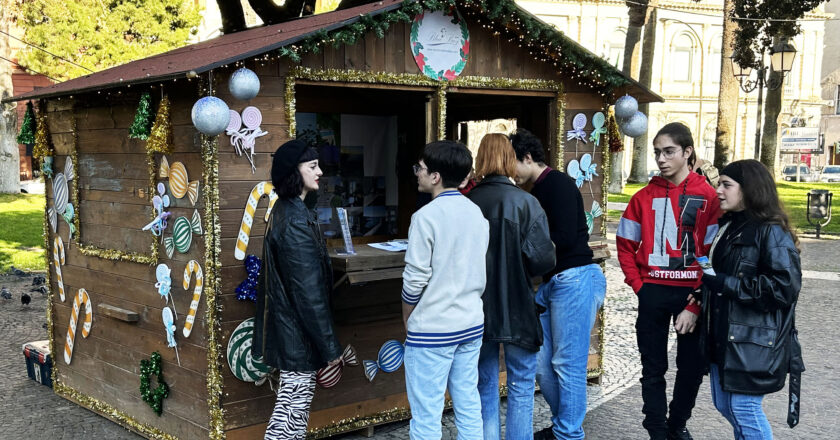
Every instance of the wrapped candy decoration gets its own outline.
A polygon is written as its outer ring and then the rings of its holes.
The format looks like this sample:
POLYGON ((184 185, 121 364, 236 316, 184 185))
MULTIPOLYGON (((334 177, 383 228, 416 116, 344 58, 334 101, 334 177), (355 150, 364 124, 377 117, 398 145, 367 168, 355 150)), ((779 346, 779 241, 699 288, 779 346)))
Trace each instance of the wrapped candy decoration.
POLYGON ((346 365, 355 366, 359 365, 354 348, 348 344, 340 357, 339 363, 319 369, 316 373, 316 383, 324 388, 329 388, 337 384, 341 380, 343 368, 346 365))
POLYGON ((617 100, 615 104, 615 115, 620 121, 628 119, 634 115, 638 110, 638 103, 636 99, 629 95, 625 95, 617 100))
POLYGON ((403 344, 396 340, 388 340, 383 345, 379 351, 377 361, 367 360, 363 361, 363 365, 365 370, 365 374, 369 381, 373 381, 379 369, 387 373, 394 372, 402 366, 404 355, 404 348, 403 344))
POLYGON ((247 278, 243 280, 235 290, 237 300, 256 302, 257 298, 257 285, 262 263, 260 259, 254 255, 248 255, 245 260, 245 267, 248 274, 247 278))
POLYGON ((648 117, 642 113, 637 111, 635 114, 621 124, 621 128, 625 135, 635 138, 640 136, 647 132, 648 128, 648 117))

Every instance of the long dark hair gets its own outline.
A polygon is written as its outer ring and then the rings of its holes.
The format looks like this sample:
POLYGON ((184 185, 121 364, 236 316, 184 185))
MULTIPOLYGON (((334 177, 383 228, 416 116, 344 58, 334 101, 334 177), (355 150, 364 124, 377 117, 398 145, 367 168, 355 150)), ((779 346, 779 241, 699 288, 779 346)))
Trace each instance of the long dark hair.
MULTIPOLYGON (((288 173, 284 175, 278 170, 272 167, 272 182, 276 194, 282 199, 289 199, 300 196, 303 191, 303 179, 297 166, 294 166, 288 173)), ((306 148, 298 160, 298 163, 308 162, 319 158, 317 150, 313 148, 306 148)))
POLYGON ((692 147, 692 152, 688 160, 689 170, 693 169, 697 158, 696 155, 696 148, 695 148, 691 131, 686 125, 679 122, 672 122, 662 127, 657 133, 653 140, 654 143, 658 137, 662 135, 668 135, 674 143, 681 147, 683 151, 688 147, 692 147))
POLYGON ((742 182, 741 189, 745 211, 750 217, 763 223, 778 224, 791 235, 798 250, 799 240, 795 230, 792 226, 788 215, 784 209, 779 197, 775 181, 765 166, 757 160, 748 159, 734 162, 728 166, 737 166, 740 170, 742 182))

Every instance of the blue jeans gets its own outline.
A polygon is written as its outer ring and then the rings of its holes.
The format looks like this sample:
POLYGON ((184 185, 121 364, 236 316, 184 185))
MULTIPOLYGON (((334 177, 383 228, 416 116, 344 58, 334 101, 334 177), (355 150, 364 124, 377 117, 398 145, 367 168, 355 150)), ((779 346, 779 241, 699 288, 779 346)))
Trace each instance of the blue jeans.
POLYGON ((481 414, 481 403, 477 387, 478 383, 478 361, 482 340, 478 339, 463 344, 440 347, 422 347, 406 346, 404 357, 407 393, 412 415, 410 423, 410 440, 434 440, 442 438, 441 421, 444 404, 444 399, 447 388, 452 399, 455 416, 455 424, 458 431, 458 440, 482 440, 483 436, 481 414))
MULTIPOLYGON (((537 353, 511 344, 504 344, 504 352, 508 389, 505 438, 511 440, 533 440, 533 412, 537 353)), ((478 389, 480 393, 484 435, 484 440, 497 440, 501 438, 501 430, 499 406, 499 342, 485 342, 481 348, 478 372, 479 376, 478 389)))
POLYGON ((732 393, 723 391, 720 382, 719 368, 717 364, 710 364, 710 382, 713 401, 716 408, 729 422, 733 427, 735 440, 772 440, 773 436, 771 427, 762 408, 763 395, 752 395, 732 393))
POLYGON ((598 309, 602 306, 606 292, 606 279, 599 265, 592 264, 584 266, 571 268, 557 274, 541 286, 537 294, 537 302, 547 309, 540 317, 545 339, 538 355, 537 377, 542 393, 552 412, 553 433, 557 439, 584 439, 584 432, 582 426, 587 407, 586 382, 590 335, 598 309))

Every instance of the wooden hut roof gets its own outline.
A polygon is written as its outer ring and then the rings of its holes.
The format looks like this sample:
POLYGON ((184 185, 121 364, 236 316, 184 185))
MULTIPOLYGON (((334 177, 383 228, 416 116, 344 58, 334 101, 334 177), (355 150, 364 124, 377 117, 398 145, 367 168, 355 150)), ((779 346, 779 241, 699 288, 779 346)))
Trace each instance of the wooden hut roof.
MULTIPOLYGON (((373 17, 399 8, 404 4, 415 0, 383 0, 347 9, 304 17, 273 25, 258 27, 235 33, 222 35, 213 39, 183 47, 39 89, 9 98, 4 101, 15 101, 59 97, 132 85, 165 81, 184 77, 191 72, 200 74, 219 67, 264 54, 299 42, 315 35, 340 29, 360 21, 364 16, 373 17)), ((661 97, 584 48, 558 30, 542 23, 564 42, 566 53, 556 55, 568 56, 570 51, 577 57, 588 61, 599 69, 621 79, 622 85, 612 90, 615 95, 630 93, 640 102, 664 101, 661 97)), ((517 12, 537 21, 535 16, 515 5, 517 12)), ((516 30, 525 33, 524 29, 516 30)))

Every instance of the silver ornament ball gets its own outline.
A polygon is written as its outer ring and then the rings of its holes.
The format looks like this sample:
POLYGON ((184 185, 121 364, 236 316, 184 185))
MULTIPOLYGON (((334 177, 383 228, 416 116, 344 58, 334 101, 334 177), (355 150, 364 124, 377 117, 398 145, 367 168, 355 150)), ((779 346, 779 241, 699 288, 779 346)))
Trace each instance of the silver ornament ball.
POLYGON ((256 73, 249 69, 244 67, 242 67, 234 72, 231 76, 228 84, 230 93, 236 98, 242 100, 249 100, 257 96, 260 88, 260 80, 256 73))
POLYGON ((621 130, 626 135, 635 138, 640 136, 646 133, 648 129, 648 119, 646 115, 641 112, 637 111, 621 125, 621 130))
POLYGON ((636 99, 629 95, 624 95, 617 100, 615 104, 615 116, 620 120, 626 120, 630 118, 635 115, 638 110, 638 103, 636 99))
POLYGON ((229 109, 226 103, 217 97, 209 96, 199 99, 194 105, 191 112, 192 121, 195 127, 202 133, 209 136, 214 136, 223 132, 228 125, 230 116, 229 109))

